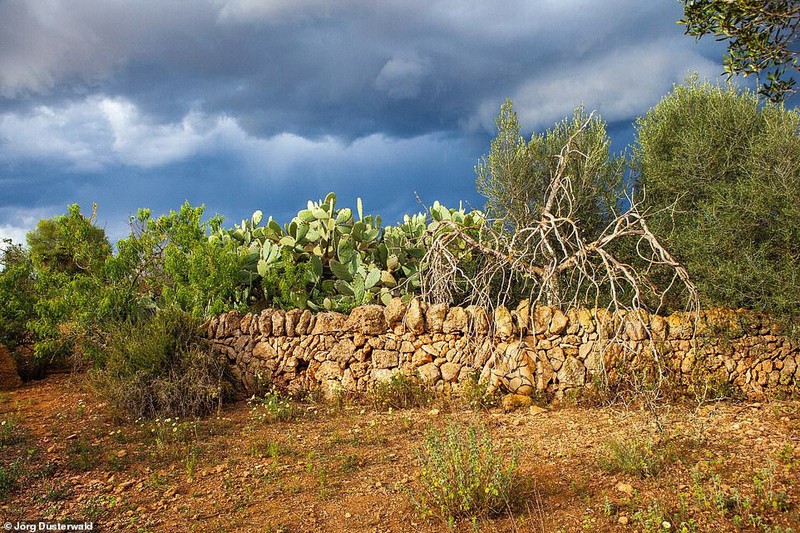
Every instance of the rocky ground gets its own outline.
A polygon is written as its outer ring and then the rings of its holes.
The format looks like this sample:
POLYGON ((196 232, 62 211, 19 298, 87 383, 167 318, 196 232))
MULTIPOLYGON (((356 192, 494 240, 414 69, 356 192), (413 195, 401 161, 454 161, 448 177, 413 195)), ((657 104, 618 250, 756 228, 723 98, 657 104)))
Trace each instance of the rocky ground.
POLYGON ((583 407, 576 405, 529 407, 506 413, 501 410, 471 411, 453 397, 422 408, 379 412, 368 403, 321 404, 308 401, 268 406, 240 401, 203 420, 114 421, 82 374, 53 376, 0 395, 0 521, 55 519, 93 520, 104 531, 446 531, 472 529, 480 531, 800 531, 800 402, 775 400, 758 403, 682 403, 658 406, 657 412, 632 406, 583 407), (504 454, 518 450, 520 474, 510 513, 450 525, 422 516, 412 500, 420 484, 417 452, 428 429, 452 423, 483 425, 504 454), (624 453, 626 443, 645 453, 635 456, 624 453), (633 457, 638 466, 624 467, 624 460, 633 457))

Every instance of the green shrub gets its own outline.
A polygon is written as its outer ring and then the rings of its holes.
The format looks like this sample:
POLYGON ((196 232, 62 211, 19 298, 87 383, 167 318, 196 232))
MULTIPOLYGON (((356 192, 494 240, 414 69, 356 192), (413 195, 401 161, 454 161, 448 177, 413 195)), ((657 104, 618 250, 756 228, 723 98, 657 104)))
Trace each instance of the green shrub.
POLYGON ((614 473, 619 472, 638 476, 643 478, 656 476, 675 460, 677 452, 674 443, 667 441, 656 441, 631 438, 624 440, 612 439, 606 442, 606 447, 600 458, 600 466, 607 471, 614 473))
POLYGON ((14 462, 8 465, 0 465, 0 498, 4 499, 10 494, 16 491, 19 487, 19 479, 21 474, 18 462, 14 462))
POLYGON ((437 429, 429 430, 419 453, 419 461, 421 469, 419 480, 420 487, 414 499, 422 516, 434 516, 448 522, 464 518, 478 518, 497 514, 510 510, 515 503, 515 493, 518 488, 518 463, 516 451, 508 457, 496 450, 490 437, 484 429, 473 426, 462 426, 451 422, 443 432, 437 429))
POLYGON ((467 406, 475 410, 486 410, 497 406, 500 401, 500 394, 499 389, 489 394, 489 384, 487 380, 481 380, 479 373, 473 372, 461 384, 459 390, 460 396, 467 406))
POLYGON ((397 373, 389 380, 376 383, 368 395, 368 396, 376 410, 403 409, 426 406, 433 400, 433 391, 419 380, 401 373, 397 373))
POLYGON ((252 397, 248 402, 251 406, 251 418, 261 423, 282 422, 292 420, 298 417, 300 413, 297 408, 293 405, 290 399, 275 391, 271 391, 260 397, 252 397))
POLYGON ((232 387, 225 374, 226 364, 211 349, 200 333, 200 322, 187 313, 174 308, 165 308, 148 319, 120 324, 110 332, 101 365, 93 373, 94 383, 99 391, 118 413, 130 419, 179 416, 184 418, 207 414, 232 395, 232 387))
POLYGON ((800 112, 760 102, 755 94, 734 88, 690 80, 687 84, 677 87, 637 122, 637 143, 634 150, 634 166, 639 174, 637 186, 643 190, 650 227, 663 243, 687 268, 698 288, 703 304, 766 310, 786 316, 800 316, 800 200, 800 112))

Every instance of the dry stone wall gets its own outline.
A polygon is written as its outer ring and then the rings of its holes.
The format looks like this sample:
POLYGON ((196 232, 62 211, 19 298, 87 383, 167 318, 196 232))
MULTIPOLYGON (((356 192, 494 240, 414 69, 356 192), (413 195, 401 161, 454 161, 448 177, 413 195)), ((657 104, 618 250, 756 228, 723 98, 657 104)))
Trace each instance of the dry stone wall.
POLYGON ((354 309, 349 316, 333 312, 314 314, 307 310, 265 310, 260 313, 242 315, 235 311, 211 319, 207 325, 209 338, 216 350, 227 358, 236 377, 251 391, 268 382, 291 390, 318 389, 330 395, 338 390, 366 391, 377 382, 388 380, 398 372, 416 376, 439 391, 450 390, 474 373, 514 393, 530 395, 536 391, 560 398, 568 390, 619 380, 632 369, 646 371, 654 369, 654 351, 669 374, 688 386, 708 381, 731 384, 750 397, 760 397, 766 392, 781 394, 795 391, 800 380, 800 347, 784 335, 782 328, 758 313, 720 309, 702 311, 698 316, 680 312, 666 317, 645 314, 640 321, 622 313, 612 315, 604 310, 572 309, 566 313, 553 307, 521 305, 512 311, 500 306, 490 317, 483 308, 428 305, 416 298, 407 304, 396 298, 388 306, 368 305, 354 309))

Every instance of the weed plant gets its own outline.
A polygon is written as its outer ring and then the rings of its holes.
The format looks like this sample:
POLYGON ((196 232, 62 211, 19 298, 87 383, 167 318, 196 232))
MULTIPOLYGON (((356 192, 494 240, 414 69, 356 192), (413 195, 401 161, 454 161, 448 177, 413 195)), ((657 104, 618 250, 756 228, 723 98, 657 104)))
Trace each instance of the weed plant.
POLYGON ((389 381, 379 382, 370 390, 368 397, 376 410, 404 409, 429 405, 433 399, 433 391, 416 378, 400 373, 393 376, 389 381))
POLYGON ((123 417, 129 419, 165 417, 190 417, 206 415, 232 395, 232 388, 225 375, 225 364, 211 350, 199 332, 199 322, 190 315, 174 308, 165 308, 149 318, 116 326, 108 336, 102 366, 93 372, 93 383, 114 410, 123 417))
POLYGON ((490 393, 488 380, 481 380, 480 376, 477 372, 473 372, 461 383, 459 391, 462 401, 471 409, 476 410, 487 410, 496 407, 500 401, 500 395, 498 391, 490 393))
POLYGON ((300 417, 300 412, 291 401, 289 398, 273 390, 260 397, 253 396, 247 401, 251 406, 251 419, 259 423, 286 422, 300 417))
POLYGON ((451 423, 444 430, 432 429, 426 434, 423 445, 418 454, 421 471, 419 479, 420 488, 413 499, 423 517, 433 516, 449 523, 466 518, 475 519, 498 514, 511 509, 519 481, 517 476, 518 462, 518 452, 506 456, 496 450, 488 433, 482 428, 451 423))
POLYGON ((0 499, 4 499, 19 488, 19 479, 21 474, 18 462, 13 462, 8 465, 0 465, 0 499))
POLYGON ((638 476, 643 478, 656 476, 677 458, 677 448, 673 442, 665 441, 643 440, 632 438, 633 439, 619 440, 613 439, 606 442, 606 447, 599 460, 600 467, 612 473, 619 472, 638 476))
POLYGON ((13 415, 9 415, 0 420, 0 446, 12 446, 26 441, 27 435, 23 427, 21 426, 17 417, 13 415))

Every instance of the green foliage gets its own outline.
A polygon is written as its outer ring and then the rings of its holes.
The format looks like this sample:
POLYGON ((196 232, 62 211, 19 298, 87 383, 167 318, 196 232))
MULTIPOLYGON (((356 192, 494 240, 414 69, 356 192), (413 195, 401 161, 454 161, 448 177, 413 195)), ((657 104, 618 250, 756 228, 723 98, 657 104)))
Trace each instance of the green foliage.
POLYGON ((251 418, 260 423, 264 423, 283 422, 293 420, 301 415, 290 399, 276 391, 273 390, 260 397, 252 397, 248 402, 251 406, 251 418))
POLYGON ((433 399, 432 389, 414 378, 401 373, 393 375, 390 380, 376 383, 369 392, 369 397, 375 408, 379 410, 398 409, 404 409, 428 405, 433 399))
POLYGON ((487 410, 497 406, 500 402, 500 394, 499 389, 491 393, 489 391, 489 384, 488 380, 481 380, 479 372, 473 372, 461 383, 459 391, 461 398, 471 409, 478 410, 487 410))
POLYGON ((29 340, 30 336, 27 329, 27 323, 35 317, 34 307, 36 302, 35 281, 32 265, 27 252, 22 246, 12 244, 7 240, 4 247, 0 251, 0 302, 0 343, 5 345, 12 350, 17 346, 29 340))
POLYGON ((246 305, 251 302, 253 278, 244 268, 246 257, 232 244, 209 238, 210 233, 219 230, 222 220, 218 216, 203 222, 204 207, 193 207, 187 202, 180 209, 153 219, 150 211, 143 208, 132 222, 132 231, 129 237, 118 242, 118 253, 106 266, 109 281, 108 302, 123 318, 139 316, 142 312, 157 306, 176 306, 196 316, 207 316, 246 305))
POLYGON ((7 465, 0 465, 0 498, 4 499, 17 490, 20 484, 21 470, 18 460, 7 465))
POLYGON ((20 424, 18 417, 14 415, 4 415, 0 423, 0 447, 11 446, 24 442, 28 439, 28 434, 20 424))
POLYGON ((199 321, 187 313, 175 308, 166 308, 158 311, 151 317, 135 322, 127 322, 117 325, 109 335, 100 365, 93 372, 93 383, 117 413, 130 419, 162 417, 191 417, 206 414, 221 404, 232 392, 224 374, 225 364, 215 355, 202 337, 199 321))
POLYGON ((796 317, 800 311, 800 136, 800 114, 770 105, 760 106, 756 96, 750 93, 691 80, 685 85, 679 86, 637 122, 638 138, 634 153, 635 166, 639 174, 638 187, 645 192, 651 228, 680 261, 686 265, 701 294, 702 303, 708 306, 719 305, 765 310, 796 317))
POLYGON ((37 271, 58 271, 73 275, 80 273, 91 274, 101 271, 105 260, 111 255, 111 248, 102 229, 94 225, 95 212, 88 218, 82 214, 77 204, 68 205, 68 214, 38 221, 37 228, 29 233, 26 238, 30 249, 30 260, 37 271))
POLYGON ((616 206, 621 191, 624 163, 623 159, 610 156, 610 143, 604 122, 596 117, 587 115, 583 108, 577 109, 572 117, 565 119, 543 134, 534 134, 527 143, 520 134, 520 126, 511 101, 506 99, 495 122, 498 132, 491 144, 490 152, 476 165, 477 191, 487 198, 486 211, 491 216, 504 219, 514 228, 530 227, 541 218, 548 189, 560 165, 564 165, 566 174, 570 176, 575 200, 571 206, 557 205, 551 208, 554 216, 567 215, 567 209, 582 229, 590 236, 598 233, 608 223, 609 215, 616 206), (571 138, 573 147, 567 154, 561 151, 571 138))
POLYGON ((656 476, 677 458, 677 450, 674 444, 668 441, 659 441, 631 439, 621 441, 613 439, 606 442, 606 448, 600 459, 600 466, 607 471, 614 473, 619 472, 638 476, 643 478, 656 476))
POLYGON ((419 452, 419 461, 421 469, 419 480, 420 487, 415 499, 421 513, 425 516, 434 516, 448 523, 463 518, 479 518, 504 512, 512 508, 518 483, 517 472, 518 467, 517 454, 513 453, 507 458, 497 450, 487 432, 474 426, 464 427, 451 422, 444 431, 434 429, 429 431, 419 452))
POLYGON ((737 74, 758 76, 761 85, 759 92, 774 101, 779 102, 795 91, 796 80, 792 78, 791 70, 800 70, 800 61, 797 56, 800 31, 800 4, 793 0, 681 0, 684 5, 684 17, 679 23, 686 26, 686 33, 699 39, 708 34, 714 35, 718 40, 728 40, 728 52, 724 59, 724 69, 729 77, 737 74))
POLYGON ((261 288, 254 305, 290 308, 347 311, 357 306, 376 301, 387 302, 394 296, 409 296, 420 287, 419 272, 431 231, 446 231, 445 221, 468 227, 484 224, 483 214, 478 211, 466 212, 462 209, 449 209, 436 202, 430 209, 430 217, 420 214, 405 217, 401 224, 383 229, 380 216, 365 215, 359 198, 355 214, 351 208, 336 208, 336 194, 331 193, 321 202, 311 202, 283 227, 270 217, 262 226, 263 214, 259 211, 230 230, 219 229, 209 237, 212 243, 234 243, 247 258, 243 267, 254 287, 261 288))
POLYGON ((102 229, 94 226, 94 215, 85 218, 78 205, 70 205, 67 214, 43 220, 27 236, 33 286, 33 311, 25 325, 34 342, 33 373, 40 376, 48 366, 64 364, 69 356, 79 357, 92 350, 97 340, 97 331, 104 318, 105 307, 101 305, 104 286, 103 273, 105 262, 111 255, 111 248, 102 229))

